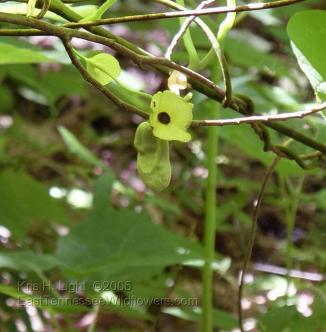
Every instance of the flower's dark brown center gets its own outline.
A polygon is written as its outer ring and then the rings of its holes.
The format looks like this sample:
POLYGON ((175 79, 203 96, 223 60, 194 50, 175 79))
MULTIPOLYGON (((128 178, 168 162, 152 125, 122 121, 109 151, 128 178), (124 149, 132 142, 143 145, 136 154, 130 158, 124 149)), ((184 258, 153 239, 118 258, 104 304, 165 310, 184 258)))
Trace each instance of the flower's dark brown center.
POLYGON ((160 112, 158 115, 158 119, 161 123, 166 124, 170 123, 170 117, 168 113, 164 112, 160 112))

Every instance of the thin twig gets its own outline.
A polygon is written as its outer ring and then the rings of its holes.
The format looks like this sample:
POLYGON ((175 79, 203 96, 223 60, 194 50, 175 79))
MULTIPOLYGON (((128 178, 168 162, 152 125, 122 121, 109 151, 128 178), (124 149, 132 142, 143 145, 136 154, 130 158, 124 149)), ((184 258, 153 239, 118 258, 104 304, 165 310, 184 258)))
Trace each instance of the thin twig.
POLYGON ((242 300, 244 283, 244 278, 247 271, 248 267, 251 257, 254 244, 257 227, 258 216, 260 211, 261 204, 263 199, 268 182, 276 166, 280 159, 281 158, 277 156, 273 161, 266 173, 258 196, 253 215, 249 241, 243 264, 242 272, 241 272, 239 285, 237 306, 238 312, 239 325, 241 332, 244 332, 243 321, 243 316, 241 300, 242 300))
MULTIPOLYGON (((88 32, 55 26, 55 25, 32 18, 27 18, 19 15, 3 13, 0 13, 0 22, 13 23, 29 27, 33 27, 51 34, 60 38, 67 39, 74 37, 79 38, 101 44, 111 48, 130 59, 140 66, 147 64, 153 66, 162 66, 179 71, 199 82, 211 89, 218 95, 223 95, 225 94, 223 90, 210 80, 204 76, 188 68, 178 64, 165 58, 156 57, 151 55, 140 55, 115 41, 115 40, 93 34, 88 32)), ((139 110, 134 107, 135 113, 139 114, 139 110)))
MULTIPOLYGON (((181 26, 179 30, 175 35, 172 40, 166 51, 165 55, 165 59, 166 58, 170 60, 173 53, 177 45, 187 30, 191 23, 195 20, 196 16, 191 16, 185 20, 181 26)), ((206 7, 210 4, 216 1, 217 0, 208 0, 200 3, 196 10, 198 10, 202 9, 206 7)))
MULTIPOLYGON (((0 21, 28 26, 40 29, 52 35, 72 36, 103 44, 112 48, 123 55, 132 59, 137 64, 141 66, 147 62, 150 66, 159 71, 168 74, 167 68, 175 69, 184 73, 190 78, 189 81, 193 88, 210 98, 222 102, 225 97, 225 92, 212 82, 201 75, 194 73, 188 69, 173 63, 163 58, 160 59, 150 55, 145 51, 135 46, 124 39, 116 36, 110 32, 100 27, 90 27, 86 29, 97 34, 88 34, 88 40, 84 31, 73 31, 68 29, 55 26, 41 21, 12 14, 4 13, 0 13, 0 21)), ((319 142, 300 132, 286 126, 280 123, 276 123, 272 122, 265 125, 282 134, 292 138, 303 144, 326 154, 326 145, 319 142)), ((69 20, 78 21, 81 17, 65 5, 59 0, 52 0, 50 10, 69 20)), ((248 111, 251 107, 249 102, 245 99, 233 96, 229 107, 240 113, 247 115, 248 111)), ((169 0, 167 3, 172 6, 172 4, 169 0)))
POLYGON ((50 7, 51 3, 51 0, 43 0, 43 2, 42 7, 40 11, 36 17, 36 18, 40 19, 44 17, 50 7))
MULTIPOLYGON (((175 69, 186 74, 189 78, 189 82, 193 88, 212 99, 222 102, 225 97, 225 92, 208 79, 201 75, 175 63, 163 58, 156 58, 140 48, 102 28, 98 27, 92 27, 86 28, 93 33, 88 33, 84 31, 78 31, 56 26, 42 21, 17 15, 5 13, 0 13, 0 21, 10 23, 16 24, 38 29, 47 34, 65 38, 76 37, 102 44, 110 47, 133 61, 140 66, 147 64, 154 69, 165 74, 169 73, 169 69, 175 69)), ((266 122, 265 125, 280 133, 289 137, 326 155, 326 145, 296 130, 276 122, 266 122)), ((66 6, 59 0, 52 0, 50 10, 69 20, 78 21, 81 17, 70 8, 66 6)), ((251 104, 249 98, 244 99, 240 97, 233 96, 229 107, 242 114, 246 115, 250 114, 251 104)), ((267 136, 262 132, 259 137, 264 140, 267 136)), ((260 125, 263 130, 263 124, 253 124, 253 126, 260 125)), ((266 147, 270 147, 269 143, 264 141, 266 147)), ((285 155, 283 152, 282 156, 290 156, 289 154, 285 155)), ((133 112, 133 107, 128 110, 133 112)))
POLYGON ((262 122, 285 121, 290 119, 301 118, 320 112, 326 109, 326 102, 321 104, 317 105, 310 109, 309 110, 293 112, 269 115, 251 116, 239 118, 228 119, 206 120, 199 120, 193 121, 192 126, 196 127, 197 126, 221 126, 232 125, 249 124, 262 122))
MULTIPOLYGON (((317 152, 310 153, 308 156, 304 155, 298 155, 293 151, 283 146, 276 146, 271 143, 269 132, 265 126, 269 127, 280 132, 299 141, 301 139, 312 144, 319 143, 305 135, 301 136, 302 134, 295 130, 291 129, 284 125, 279 123, 275 123, 265 123, 265 125, 261 123, 252 123, 251 125, 255 132, 264 144, 264 151, 271 151, 280 157, 287 158, 296 162, 301 167, 304 169, 308 169, 321 166, 322 168, 325 163, 322 151, 325 150, 326 146, 321 144, 320 145, 317 152), (315 159, 310 163, 309 164, 304 161, 308 159, 315 159), (287 135, 289 133, 289 128, 293 135, 287 135)), ((231 101, 229 107, 244 115, 254 115, 254 105, 250 98, 246 96, 233 96, 231 101)), ((189 80, 193 88, 203 93, 210 98, 224 103, 228 100, 226 92, 223 101, 215 94, 211 94, 207 89, 202 87, 200 83, 190 78, 189 80)), ((152 0, 173 9, 180 10, 180 7, 174 2, 170 0, 152 0)), ((198 69, 202 68, 205 58, 207 61, 209 57, 205 57, 198 69)), ((237 5, 232 3, 227 5, 237 5)), ((200 19, 196 18, 195 22, 200 19)), ((228 13, 229 16, 232 13, 228 13)))
POLYGON ((109 25, 121 23, 134 22, 165 19, 181 17, 212 15, 227 13, 232 12, 239 12, 254 11, 274 8, 286 6, 302 2, 307 0, 279 0, 274 2, 266 3, 256 3, 238 6, 224 6, 204 9, 196 10, 188 10, 173 12, 166 12, 149 14, 128 16, 119 17, 103 19, 94 21, 85 22, 69 23, 64 26, 68 27, 75 27, 73 28, 87 27, 103 25, 109 25))
POLYGON ((44 31, 41 31, 37 29, 0 29, 0 36, 44 36, 51 35, 51 34, 44 31))
MULTIPOLYGON (((90 27, 86 29, 97 35, 107 38, 116 45, 117 43, 122 50, 116 49, 116 51, 127 57, 129 52, 129 57, 137 64, 141 66, 146 63, 154 69, 159 71, 165 74, 169 74, 168 68, 175 68, 173 63, 167 64, 158 64, 159 60, 155 63, 150 63, 154 57, 150 54, 120 37, 116 36, 107 30, 100 27, 90 27)), ((307 164, 297 155, 292 151, 284 147, 276 146, 271 144, 268 131, 262 123, 253 123, 252 127, 264 143, 264 151, 272 151, 281 157, 285 157, 295 161, 300 167, 309 168, 324 164, 324 160, 323 155, 317 154, 311 158, 319 159, 318 163, 314 163, 307 164)), ((302 133, 279 123, 270 122, 272 123, 265 123, 266 126, 317 150, 321 153, 326 153, 326 145, 317 141, 302 133)), ((224 101, 227 93, 215 86, 208 86, 210 81, 199 75, 198 79, 189 72, 188 76, 190 85, 207 96, 220 102, 224 101)), ((229 107, 240 113, 245 115, 254 114, 254 109, 252 101, 248 97, 244 98, 232 97, 229 107)), ((69 8, 61 3, 60 0, 51 0, 56 4, 53 8, 53 11, 69 20, 76 21, 80 21, 80 16, 69 8)), ((162 3, 174 9, 180 10, 180 8, 176 3, 169 0, 153 0, 162 3)), ((180 69, 188 70, 189 69, 180 67, 180 69)), ((195 22, 201 20, 196 18, 195 22)))
MULTIPOLYGON (((193 20, 202 30, 207 37, 210 43, 219 63, 221 70, 225 87, 225 95, 223 99, 223 103, 226 107, 230 104, 232 97, 232 88, 230 75, 228 69, 228 65, 225 57, 220 46, 219 41, 211 30, 205 22, 201 19, 195 16, 190 16, 185 22, 185 23, 181 28, 179 32, 176 36, 177 40, 171 42, 171 50, 168 50, 165 56, 167 59, 171 59, 171 54, 178 41, 182 36, 185 32, 193 20), (177 35, 180 34, 180 36, 177 35)), ((216 0, 209 0, 203 2, 199 5, 197 9, 201 6, 201 7, 205 7, 216 0)), ((183 10, 185 8, 175 3, 175 8, 178 8, 179 10, 183 10)))
MULTIPOLYGON (((296 278, 310 281, 315 282, 323 282, 326 280, 326 276, 320 273, 304 271, 293 269, 289 273, 292 278, 296 278)), ((273 265, 269 264, 260 263, 256 263, 253 265, 253 269, 257 271, 284 276, 286 276, 288 272, 286 268, 273 265)))
POLYGON ((96 326, 98 320, 100 309, 100 303, 98 300, 98 302, 94 304, 93 309, 93 313, 94 315, 92 321, 87 330, 87 332, 95 332, 96 326))

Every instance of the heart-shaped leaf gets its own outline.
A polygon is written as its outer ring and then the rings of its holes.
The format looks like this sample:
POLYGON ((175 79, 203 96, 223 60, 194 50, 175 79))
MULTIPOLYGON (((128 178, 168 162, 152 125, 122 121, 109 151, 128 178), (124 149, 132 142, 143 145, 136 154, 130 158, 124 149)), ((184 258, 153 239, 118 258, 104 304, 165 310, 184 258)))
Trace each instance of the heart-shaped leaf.
POLYGON ((326 11, 320 10, 309 10, 295 14, 290 20, 287 27, 288 34, 291 40, 293 50, 297 58, 300 67, 307 77, 315 91, 316 95, 322 100, 326 100, 326 63, 325 59, 326 41, 326 11))
POLYGON ((89 58, 82 57, 86 62, 86 69, 97 81, 103 85, 105 85, 117 79, 121 72, 120 64, 116 58, 109 54, 101 53, 89 58))

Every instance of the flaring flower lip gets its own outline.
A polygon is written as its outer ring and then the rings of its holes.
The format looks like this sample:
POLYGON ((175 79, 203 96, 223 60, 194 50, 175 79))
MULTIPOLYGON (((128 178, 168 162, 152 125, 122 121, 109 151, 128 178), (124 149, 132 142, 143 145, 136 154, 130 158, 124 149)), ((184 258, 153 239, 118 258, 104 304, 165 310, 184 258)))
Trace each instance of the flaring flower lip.
POLYGON ((193 117, 192 112, 193 104, 184 100, 183 98, 168 90, 156 93, 152 98, 151 107, 153 111, 150 115, 149 121, 153 129, 153 134, 158 138, 169 141, 174 140, 185 142, 190 142, 191 136, 187 131, 192 121, 193 117))

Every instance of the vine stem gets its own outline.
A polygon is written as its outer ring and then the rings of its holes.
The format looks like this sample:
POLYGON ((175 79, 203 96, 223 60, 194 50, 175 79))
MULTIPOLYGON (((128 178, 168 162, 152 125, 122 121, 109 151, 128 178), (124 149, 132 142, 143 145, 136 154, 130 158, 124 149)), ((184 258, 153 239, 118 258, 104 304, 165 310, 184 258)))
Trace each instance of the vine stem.
MULTIPOLYGON (((184 45, 187 51, 189 59, 189 68, 193 68, 197 66, 197 63, 199 63, 199 57, 192 38, 191 33, 189 29, 186 29, 183 39, 184 45)), ((177 4, 184 7, 185 5, 184 0, 176 0, 177 4)), ((181 28, 184 22, 185 22, 185 18, 180 18, 180 24, 181 28)))
POLYGON ((326 102, 312 106, 310 109, 301 111, 284 113, 273 114, 267 115, 254 115, 246 117, 226 119, 209 120, 211 119, 203 120, 195 120, 191 123, 193 127, 200 126, 217 126, 236 125, 252 123, 257 123, 261 122, 263 123, 277 121, 284 121, 297 118, 303 118, 310 115, 317 113, 322 114, 322 111, 326 109, 326 102))
MULTIPOLYGON (((46 287, 48 287, 50 293, 58 302, 59 304, 61 298, 60 294, 52 284, 51 282, 43 272, 39 270, 36 270, 35 272, 36 274, 40 279, 46 287)), ((58 321, 56 315, 55 317, 55 312, 51 309, 47 310, 49 311, 51 321, 57 332, 61 332, 62 330, 59 322, 58 321)))
MULTIPOLYGON (((206 183, 206 193, 204 242, 205 262, 203 270, 203 321, 202 323, 204 332, 213 332, 213 312, 214 276, 212 267, 215 255, 215 242, 217 211, 217 199, 216 188, 218 168, 217 167, 216 161, 218 153, 218 141, 219 139, 217 127, 208 127, 207 159, 208 177, 206 183)), ((235 14, 228 13, 225 19, 220 24, 216 38, 216 44, 218 45, 219 51, 217 55, 218 60, 220 60, 219 54, 223 59, 224 57, 223 48, 219 45, 223 45, 226 37, 234 22, 234 18, 230 23, 230 15, 235 16, 235 14)), ((225 72, 229 72, 223 66, 220 61, 212 62, 211 69, 212 73, 211 74, 213 82, 219 82, 222 73, 222 75, 225 82, 225 72)), ((212 104, 211 112, 213 116, 222 109, 222 105, 218 104, 217 109, 214 110, 214 104, 212 104)), ((230 81, 230 86, 226 89, 231 93, 226 100, 232 99, 232 87, 230 81)), ((235 0, 227 0, 227 4, 235 4, 235 0)))
MULTIPOLYGON (((43 21, 7 13, 0 13, 0 21, 3 22, 16 24, 38 29, 26 29, 27 31, 18 28, 17 35, 30 35, 34 33, 52 35, 62 38, 68 38, 75 37, 99 43, 110 47, 131 60, 141 67, 145 64, 163 73, 167 74, 170 69, 178 70, 189 77, 189 82, 194 89, 215 100, 222 102, 226 95, 224 91, 211 81, 202 75, 187 68, 177 64, 165 58, 157 58, 149 55, 145 51, 138 48, 124 39, 116 36, 106 30, 96 27, 88 29, 96 34, 74 30, 56 26, 43 21)), ((325 154, 326 152, 326 144, 320 143, 301 132, 279 123, 273 122, 266 122, 265 125, 282 134, 325 154)), ((66 6, 59 0, 52 0, 50 10, 69 20, 76 21, 82 19, 79 15, 66 6)), ((242 114, 247 115, 251 108, 251 100, 247 98, 233 96, 229 107, 242 114)), ((114 98, 118 106, 123 106, 122 108, 140 115, 146 117, 146 113, 134 106, 122 102, 116 98, 114 98)), ((14 35, 13 29, 6 29, 3 34, 0 28, 0 35, 14 35)), ((113 96, 107 96, 108 91, 104 92, 102 86, 99 87, 94 84, 93 85, 113 101, 113 96)), ((170 5, 170 1, 164 0, 170 5)), ((265 144, 270 143, 264 140, 265 144)))
MULTIPOLYGON (((173 52, 175 49, 179 41, 182 37, 185 38, 185 35, 188 30, 188 28, 191 24, 196 18, 195 16, 191 16, 184 20, 179 30, 171 42, 165 53, 165 57, 170 60, 173 52)), ((198 5, 196 9, 201 9, 207 6, 215 1, 216 0, 207 0, 202 2, 198 5)), ((197 19, 197 23, 198 25, 198 21, 197 19)), ((197 68, 197 63, 196 66, 197 68)))
POLYGON ((281 158, 277 156, 273 161, 269 168, 268 168, 264 177, 263 181, 257 200, 253 215, 249 241, 244 260, 243 265, 242 271, 240 276, 240 280, 238 294, 238 313, 239 325, 241 332, 245 332, 243 325, 243 314, 241 300, 242 300, 244 284, 244 278, 248 268, 252 253, 254 244, 257 227, 258 218, 262 201, 266 190, 267 184, 276 166, 280 159, 281 158))
MULTIPOLYGON (((280 0, 267 3, 262 2, 260 3, 254 3, 246 5, 236 6, 230 6, 216 7, 204 9, 196 10, 186 10, 174 12, 167 12, 138 15, 110 18, 103 19, 92 21, 84 22, 68 23, 64 25, 67 27, 73 27, 75 28, 96 26, 103 25, 107 25, 130 22, 134 22, 154 20, 167 19, 179 17, 199 16, 219 14, 223 14, 233 12, 240 12, 255 11, 264 9, 268 9, 286 6, 295 4, 307 0, 280 0)), ((165 2, 159 1, 163 4, 165 2)))
POLYGON ((203 272, 203 331, 208 332, 213 331, 213 274, 212 265, 214 260, 215 250, 215 242, 216 224, 217 210, 216 206, 217 202, 216 188, 217 176, 217 170, 216 159, 218 151, 218 131, 216 127, 209 127, 208 130, 207 159, 208 177, 206 183, 206 201, 205 208, 206 212, 205 217, 204 243, 205 261, 203 272))
POLYGON ((97 330, 95 330, 98 319, 99 314, 100 310, 100 303, 95 303, 93 307, 94 318, 93 319, 87 331, 88 332, 94 332, 97 330))
MULTIPOLYGON (((227 62, 221 47, 220 46, 220 39, 223 43, 223 40, 226 35, 229 28, 233 26, 233 21, 226 25, 223 24, 219 29, 219 33, 224 30, 223 34, 217 37, 214 34, 209 27, 203 20, 198 17, 190 16, 187 20, 183 20, 184 24, 182 24, 179 31, 176 36, 176 40, 172 41, 172 48, 167 50, 166 57, 169 60, 174 46, 178 41, 184 34, 184 42, 188 51, 189 57, 189 68, 197 71, 200 69, 204 69, 210 63, 205 63, 205 67, 199 65, 203 62, 198 60, 200 59, 195 59, 195 55, 191 52, 193 45, 189 29, 189 27, 193 19, 194 21, 207 37, 211 45, 212 53, 213 56, 216 55, 221 69, 223 80, 225 87, 225 94, 223 101, 224 106, 230 105, 232 98, 232 90, 230 74, 229 74, 227 62)), ((210 4, 210 0, 201 2, 197 8, 203 8, 210 4)), ((185 8, 179 4, 174 4, 172 7, 181 10, 185 10, 185 8)), ((229 21, 229 16, 234 16, 235 18, 236 13, 228 13, 226 18, 222 23, 229 21)), ((236 5, 235 4, 235 0, 232 0, 232 4, 236 5)))

